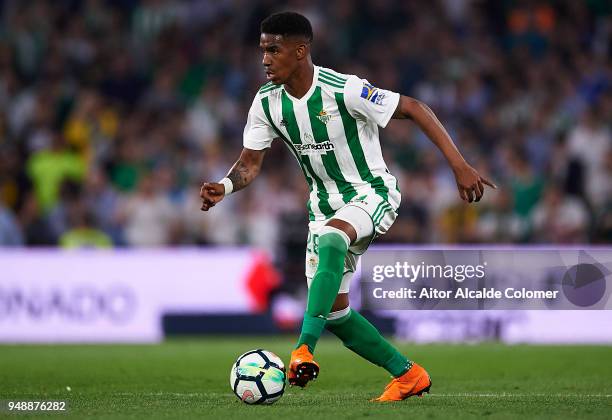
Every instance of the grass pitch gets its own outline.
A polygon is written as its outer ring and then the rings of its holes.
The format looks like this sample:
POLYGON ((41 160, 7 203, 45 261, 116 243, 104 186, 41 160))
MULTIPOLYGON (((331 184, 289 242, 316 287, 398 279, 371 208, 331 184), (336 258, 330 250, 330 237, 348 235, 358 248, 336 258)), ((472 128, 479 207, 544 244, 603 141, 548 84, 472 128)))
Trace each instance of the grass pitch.
MULTIPOLYGON (((486 417, 491 419, 564 418, 612 418, 612 347, 594 346, 506 346, 498 344, 468 345, 399 345, 404 353, 427 368, 433 380, 431 394, 397 403, 375 404, 368 399, 378 396, 389 379, 385 371, 364 361, 347 350, 334 338, 324 338, 316 350, 321 367, 320 378, 305 389, 288 388, 280 401, 271 406, 249 406, 237 400, 229 388, 229 370, 237 355, 252 348, 265 348, 279 354, 286 363, 294 339, 274 337, 259 338, 223 338, 167 342, 160 345, 0 346, 0 400, 30 400, 68 400, 69 409, 63 418, 183 418, 248 419, 389 418, 428 418, 453 419, 486 417)), ((42 413, 17 415, 3 411, 0 417, 11 418, 42 417, 42 413)))

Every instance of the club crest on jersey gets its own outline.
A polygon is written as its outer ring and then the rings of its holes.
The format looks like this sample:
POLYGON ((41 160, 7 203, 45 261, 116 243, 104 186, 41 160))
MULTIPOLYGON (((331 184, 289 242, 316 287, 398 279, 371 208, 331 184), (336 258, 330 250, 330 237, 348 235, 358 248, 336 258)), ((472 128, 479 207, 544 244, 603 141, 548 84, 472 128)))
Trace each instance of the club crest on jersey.
POLYGON ((332 117, 332 115, 323 109, 320 112, 316 117, 324 124, 326 125, 331 119, 332 117))
POLYGON ((316 270, 318 264, 318 260, 314 257, 310 257, 308 260, 308 263, 311 268, 315 270, 316 270))
POLYGON ((360 97, 371 102, 378 105, 382 105, 385 97, 385 93, 380 91, 379 89, 368 83, 364 83, 362 89, 360 97))

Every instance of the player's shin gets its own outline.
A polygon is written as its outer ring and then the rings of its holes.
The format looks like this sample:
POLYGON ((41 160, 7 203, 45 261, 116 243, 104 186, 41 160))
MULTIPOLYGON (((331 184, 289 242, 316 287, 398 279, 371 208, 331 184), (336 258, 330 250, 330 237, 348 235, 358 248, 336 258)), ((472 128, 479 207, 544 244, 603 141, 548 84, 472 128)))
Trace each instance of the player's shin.
POLYGON ((341 284, 344 268, 344 263, 350 242, 348 236, 342 231, 333 227, 326 226, 321 229, 318 247, 319 263, 309 289, 307 307, 304 317, 301 334, 298 341, 297 347, 306 344, 312 353, 321 335, 334 301, 337 295, 341 284))
POLYGON ((398 377, 405 373, 411 366, 411 362, 386 340, 370 322, 360 314, 349 307, 344 310, 331 313, 325 327, 331 332, 341 339, 344 345, 354 352, 372 363, 382 367, 395 377, 398 377))

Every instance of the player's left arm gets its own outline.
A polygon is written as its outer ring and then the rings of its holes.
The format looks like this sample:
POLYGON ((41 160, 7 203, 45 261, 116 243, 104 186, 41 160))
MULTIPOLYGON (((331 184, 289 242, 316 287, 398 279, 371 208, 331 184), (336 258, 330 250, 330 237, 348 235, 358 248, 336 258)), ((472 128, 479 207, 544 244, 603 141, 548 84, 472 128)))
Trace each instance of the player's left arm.
MULTIPOLYGON (((248 148, 243 148, 239 158, 231 168, 226 177, 231 182, 232 192, 238 191, 249 185, 258 175, 261 169, 266 149, 260 150, 252 150, 248 148)), ((200 191, 200 196, 203 202, 201 210, 206 211, 213 207, 225 197, 228 193, 225 188, 225 184, 219 183, 204 182, 200 191)))
POLYGON ((392 118, 397 119, 412 119, 434 144, 438 147, 445 157, 452 169, 454 173, 460 197, 467 202, 480 201, 484 193, 484 184, 494 188, 497 186, 481 175, 470 165, 466 161, 443 126, 434 113, 426 104, 413 98, 402 95, 392 118))
POLYGON ((244 188, 254 180, 260 172, 266 150, 270 147, 276 135, 265 115, 260 96, 256 94, 248 114, 243 136, 243 149, 239 158, 232 167, 224 179, 216 183, 204 182, 199 193, 203 203, 200 210, 207 211, 223 199, 226 195, 244 188))

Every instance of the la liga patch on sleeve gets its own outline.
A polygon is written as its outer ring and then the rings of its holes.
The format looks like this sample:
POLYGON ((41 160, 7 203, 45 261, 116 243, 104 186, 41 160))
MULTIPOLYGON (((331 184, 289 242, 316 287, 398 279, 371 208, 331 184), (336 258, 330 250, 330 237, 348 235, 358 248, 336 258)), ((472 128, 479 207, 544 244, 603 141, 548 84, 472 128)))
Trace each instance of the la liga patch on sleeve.
POLYGON ((364 83, 362 89, 360 97, 373 103, 377 105, 383 105, 383 101, 386 96, 384 92, 379 90, 379 89, 368 83, 364 83))

